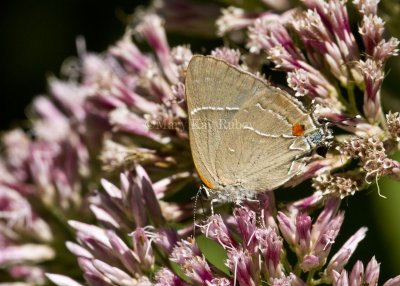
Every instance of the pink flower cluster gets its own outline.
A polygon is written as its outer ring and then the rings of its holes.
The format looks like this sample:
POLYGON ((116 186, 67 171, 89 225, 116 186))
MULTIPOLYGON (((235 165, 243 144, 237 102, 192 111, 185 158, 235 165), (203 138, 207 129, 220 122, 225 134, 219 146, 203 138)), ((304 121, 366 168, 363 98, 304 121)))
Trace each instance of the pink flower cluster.
MULTIPOLYGON (((361 19, 357 29, 352 29, 345 0, 304 0, 301 6, 289 10, 289 1, 263 1, 253 10, 232 6, 220 9, 216 4, 196 4, 183 0, 154 1, 152 6, 135 14, 135 25, 129 26, 121 39, 102 54, 88 52, 82 39, 78 40, 78 59, 64 63, 61 79, 51 78, 49 82, 49 96, 38 96, 33 103, 29 127, 6 131, 1 138, 0 177, 0 279, 24 285, 43 285, 51 281, 58 285, 160 285, 319 285, 377 285, 380 265, 373 256, 365 268, 360 260, 349 270, 344 269, 357 246, 367 233, 363 226, 335 253, 330 252, 344 220, 344 211, 339 210, 341 200, 366 188, 384 175, 400 180, 400 163, 389 157, 399 146, 400 118, 398 113, 384 114, 381 104, 382 84, 388 59, 398 53, 398 39, 384 37, 384 22, 378 15, 378 1, 356 0, 351 3, 361 19), (302 174, 285 185, 291 187, 311 178, 314 194, 293 202, 276 202, 273 191, 260 195, 257 202, 246 202, 233 208, 217 206, 215 215, 193 221, 192 199, 201 181, 195 170, 190 152, 185 87, 186 68, 193 54, 188 45, 169 46, 166 28, 189 35, 223 37, 227 46, 212 49, 209 54, 263 78, 262 67, 266 65, 285 72, 289 92, 296 96, 307 96, 315 100, 315 114, 321 121, 327 121, 344 132, 335 137, 336 148, 331 148, 325 158, 315 155, 302 174), (211 260, 201 244, 201 238, 214 242, 223 253, 218 264, 211 260), (266 11, 264 5, 269 5, 279 12, 266 11)), ((385 286, 400 285, 400 275, 386 282, 385 286)))

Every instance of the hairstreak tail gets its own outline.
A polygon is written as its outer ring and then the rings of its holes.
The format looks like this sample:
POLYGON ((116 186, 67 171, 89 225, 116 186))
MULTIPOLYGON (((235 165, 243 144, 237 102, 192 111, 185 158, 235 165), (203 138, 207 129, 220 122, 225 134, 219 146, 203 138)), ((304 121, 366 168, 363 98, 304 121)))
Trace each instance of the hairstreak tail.
POLYGON ((190 60, 186 77, 186 94, 188 107, 190 144, 195 165, 201 179, 210 190, 210 196, 223 201, 239 201, 252 198, 258 193, 275 189, 300 173, 314 151, 319 147, 329 148, 332 137, 331 132, 326 126, 319 123, 311 112, 305 109, 302 103, 284 91, 269 85, 264 81, 247 72, 214 57, 196 55, 190 60))

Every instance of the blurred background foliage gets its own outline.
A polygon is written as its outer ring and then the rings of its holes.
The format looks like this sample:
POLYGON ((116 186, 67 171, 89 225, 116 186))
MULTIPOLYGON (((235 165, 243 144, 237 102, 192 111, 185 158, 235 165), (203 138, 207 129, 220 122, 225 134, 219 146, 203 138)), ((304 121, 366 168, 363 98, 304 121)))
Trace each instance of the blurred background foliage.
MULTIPOLYGON (((91 0, 60 0, 56 1, 46 0, 7 0, 2 3, 0 22, 1 36, 0 54, 1 72, 1 90, 3 101, 0 105, 1 126, 2 130, 18 125, 27 126, 25 113, 26 107, 35 95, 46 93, 46 78, 51 75, 58 75, 61 65, 66 58, 76 55, 75 39, 79 35, 84 36, 89 51, 101 52, 124 34, 126 16, 132 13, 138 5, 148 5, 150 1, 138 0, 117 0, 106 2, 91 0)), ((344 224, 334 246, 339 246, 361 226, 367 226, 369 230, 366 238, 358 247, 349 265, 353 264, 357 258, 367 262, 375 254, 378 261, 382 262, 380 282, 400 274, 400 183, 384 177, 379 183, 381 192, 387 199, 380 197, 375 186, 344 201, 342 207, 346 212, 344 224)), ((395 57, 387 64, 389 68, 382 93, 384 110, 400 111, 400 57, 395 57)), ((383 0, 380 4, 380 15, 388 22, 389 33, 400 39, 400 0, 383 0)), ((208 51, 217 45, 221 45, 222 41, 214 39, 202 40, 183 35, 170 33, 169 40, 171 46, 188 42, 197 53, 203 48, 208 51)), ((290 189, 276 195, 278 199, 287 200, 290 189)), ((400 160, 400 154, 395 154, 395 159, 400 160)), ((221 4, 223 1, 213 1, 221 4)))

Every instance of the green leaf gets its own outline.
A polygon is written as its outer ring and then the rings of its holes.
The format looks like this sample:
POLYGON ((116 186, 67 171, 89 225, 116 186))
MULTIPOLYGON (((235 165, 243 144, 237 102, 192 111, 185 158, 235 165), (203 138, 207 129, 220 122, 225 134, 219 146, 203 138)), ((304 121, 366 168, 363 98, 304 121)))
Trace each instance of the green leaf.
POLYGON ((201 236, 196 237, 196 242, 202 252, 208 261, 217 268, 226 274, 230 276, 231 276, 229 268, 225 265, 225 262, 228 258, 226 250, 220 245, 214 241, 208 238, 204 235, 199 235, 201 236))

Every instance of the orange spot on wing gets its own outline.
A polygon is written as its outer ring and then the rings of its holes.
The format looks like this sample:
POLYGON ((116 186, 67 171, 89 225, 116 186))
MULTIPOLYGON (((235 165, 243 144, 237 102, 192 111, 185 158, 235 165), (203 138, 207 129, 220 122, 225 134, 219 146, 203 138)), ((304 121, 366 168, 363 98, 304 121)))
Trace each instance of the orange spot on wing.
POLYGON ((208 188, 213 189, 214 189, 214 186, 204 178, 198 169, 195 161, 193 157, 193 159, 196 170, 200 177, 202 181, 208 188))
POLYGON ((297 123, 295 124, 294 125, 292 130, 292 134, 295 136, 300 136, 304 135, 305 132, 304 125, 297 123))

